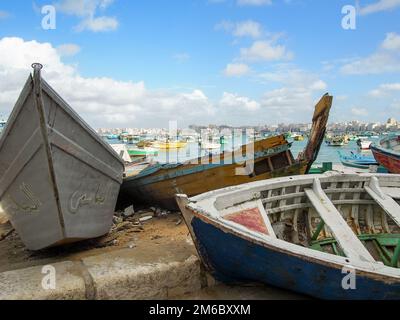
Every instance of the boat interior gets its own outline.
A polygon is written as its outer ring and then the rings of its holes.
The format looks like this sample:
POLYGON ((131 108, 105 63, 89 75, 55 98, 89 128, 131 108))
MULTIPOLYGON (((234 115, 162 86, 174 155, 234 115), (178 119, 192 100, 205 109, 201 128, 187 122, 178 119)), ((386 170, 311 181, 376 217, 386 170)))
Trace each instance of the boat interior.
POLYGON ((259 232, 301 246, 332 254, 370 262, 380 262, 390 267, 399 268, 400 264, 400 185, 396 185, 396 180, 367 174, 368 175, 339 175, 317 175, 313 178, 291 177, 281 179, 277 182, 265 183, 263 187, 251 187, 246 191, 234 192, 216 197, 214 204, 222 218, 241 225, 252 231, 259 232))
POLYGON ((396 136, 391 138, 385 139, 381 141, 381 146, 384 148, 392 150, 396 152, 400 152, 400 136, 396 136))

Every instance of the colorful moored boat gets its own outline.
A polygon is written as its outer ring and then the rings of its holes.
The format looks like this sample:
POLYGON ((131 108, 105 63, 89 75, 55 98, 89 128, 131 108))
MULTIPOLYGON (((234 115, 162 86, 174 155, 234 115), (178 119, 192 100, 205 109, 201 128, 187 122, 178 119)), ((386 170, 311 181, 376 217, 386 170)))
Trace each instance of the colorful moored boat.
POLYGON ((384 138, 378 143, 373 143, 370 147, 377 162, 384 167, 391 173, 400 173, 400 135, 392 135, 384 138))
POLYGON ((364 169, 369 169, 370 166, 375 166, 379 165, 375 159, 372 155, 369 155, 357 154, 353 152, 349 155, 342 154, 339 150, 339 157, 342 164, 346 166, 355 168, 364 169))
POLYGON ((138 147, 136 148, 131 147, 127 149, 130 156, 131 157, 140 157, 153 156, 157 156, 158 154, 158 149, 149 147, 145 147, 141 148, 138 147))
POLYGON ((185 195, 177 195, 177 201, 203 263, 207 269, 216 279, 227 283, 260 282, 324 299, 400 299, 400 175, 364 174, 335 174, 331 172, 320 175, 305 175, 271 179, 213 191, 190 198, 185 195))

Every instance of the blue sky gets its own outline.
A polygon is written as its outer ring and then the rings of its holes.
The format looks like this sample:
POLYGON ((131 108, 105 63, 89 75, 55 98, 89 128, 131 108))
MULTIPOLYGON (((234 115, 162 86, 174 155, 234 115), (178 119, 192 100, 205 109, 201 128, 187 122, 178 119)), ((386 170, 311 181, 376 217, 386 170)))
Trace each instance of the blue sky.
POLYGON ((170 120, 177 120, 180 127, 193 123, 223 123, 235 125, 287 122, 309 122, 313 105, 323 93, 330 92, 335 97, 331 121, 342 121, 356 119, 364 121, 383 121, 392 116, 400 118, 400 19, 400 0, 329 0, 193 0, 160 1, 98 0, 21 1, 1 0, 0 5, 0 113, 7 117, 28 74, 31 60, 39 60, 45 64, 44 77, 94 127, 167 127, 170 120), (51 4, 56 7, 56 30, 44 30, 41 25, 44 14, 40 13, 42 6, 51 4), (342 7, 353 4, 357 9, 355 30, 342 29, 342 7))

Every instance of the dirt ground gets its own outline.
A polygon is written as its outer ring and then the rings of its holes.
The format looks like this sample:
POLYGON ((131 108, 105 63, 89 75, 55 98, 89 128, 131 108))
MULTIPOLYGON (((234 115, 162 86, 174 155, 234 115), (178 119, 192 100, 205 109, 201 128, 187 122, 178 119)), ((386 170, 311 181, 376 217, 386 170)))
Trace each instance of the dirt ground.
MULTIPOLYGON (((185 256, 192 254, 197 254, 182 216, 178 213, 171 213, 158 216, 151 209, 146 209, 126 218, 119 215, 114 216, 114 224, 109 234, 99 238, 39 251, 29 251, 24 245, 16 232, 4 218, 0 223, 0 272, 24 268, 32 266, 46 264, 68 260, 74 260, 106 253, 112 253, 119 249, 135 250, 135 256, 138 260, 143 261, 156 259, 172 248, 174 257, 185 256), (154 216, 150 219, 145 221, 138 221, 148 216, 154 216)), ((176 299, 239 299, 243 300, 250 299, 264 299, 268 300, 283 299, 307 299, 307 297, 283 290, 258 284, 250 284, 234 286, 225 285, 220 283, 215 286, 201 290, 185 296, 177 296, 176 299)), ((126 253, 126 251, 122 250, 119 254, 126 253)))
POLYGON ((32 266, 68 260, 75 260, 112 251, 123 248, 152 248, 170 243, 178 250, 187 250, 187 243, 191 241, 188 230, 180 214, 178 213, 171 213, 160 216, 155 216, 151 210, 143 210, 127 218, 120 216, 114 216, 114 224, 109 234, 99 238, 79 242, 67 245, 36 251, 31 251, 26 248, 19 237, 17 233, 8 222, 4 223, 4 218, 0 226, 0 272, 24 268, 32 266), (140 218, 154 216, 146 221, 139 221, 140 218))

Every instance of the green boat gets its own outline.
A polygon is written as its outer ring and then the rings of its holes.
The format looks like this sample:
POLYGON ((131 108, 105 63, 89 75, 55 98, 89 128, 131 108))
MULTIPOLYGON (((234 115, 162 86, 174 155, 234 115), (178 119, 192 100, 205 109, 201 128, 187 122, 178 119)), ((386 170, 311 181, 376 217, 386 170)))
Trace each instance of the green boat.
POLYGON ((147 147, 145 148, 130 148, 129 147, 128 152, 131 157, 150 156, 157 156, 158 154, 158 150, 154 148, 147 147))

